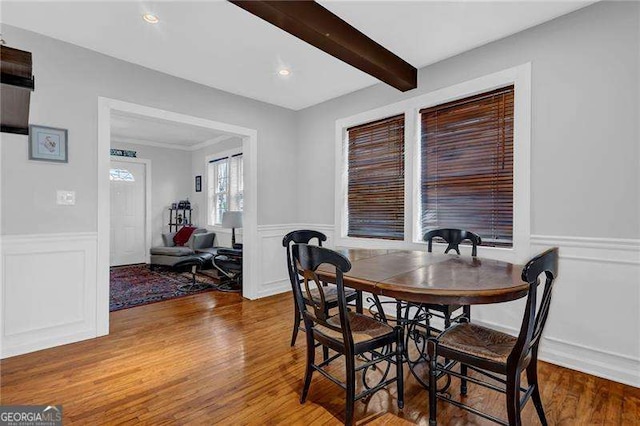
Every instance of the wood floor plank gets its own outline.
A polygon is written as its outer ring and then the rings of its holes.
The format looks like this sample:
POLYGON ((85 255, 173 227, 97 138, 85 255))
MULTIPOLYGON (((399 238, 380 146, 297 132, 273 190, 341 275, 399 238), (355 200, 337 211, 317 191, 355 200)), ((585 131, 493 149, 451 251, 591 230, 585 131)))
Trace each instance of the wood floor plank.
MULTIPOLYGON (((307 402, 302 405, 298 401, 304 372, 305 352, 304 334, 300 335, 296 347, 289 348, 293 306, 290 295, 280 295, 256 301, 243 300, 238 294, 211 292, 111 313, 111 331, 108 336, 15 357, 0 361, 0 404, 63 404, 65 424, 101 424, 198 425, 222 424, 273 425, 283 424, 333 425, 342 423, 344 412, 344 395, 342 390, 318 374, 314 376, 307 402)), ((550 425, 635 425, 640 417, 640 390, 585 374, 540 362, 542 395, 550 425)), ((374 395, 369 401, 356 403, 355 417, 358 424, 389 425, 428 424, 427 394, 407 372, 404 410, 397 410, 395 385, 374 395)), ((501 395, 470 384, 466 402, 505 418, 504 402, 501 395)), ((487 421, 449 405, 439 404, 438 418, 442 425, 486 425, 487 421)), ((523 424, 539 424, 533 405, 529 403, 523 412, 523 424)), ((345 365, 339 360, 331 364, 332 371, 340 374, 345 365)), ((459 398, 455 381, 450 393, 459 398)))

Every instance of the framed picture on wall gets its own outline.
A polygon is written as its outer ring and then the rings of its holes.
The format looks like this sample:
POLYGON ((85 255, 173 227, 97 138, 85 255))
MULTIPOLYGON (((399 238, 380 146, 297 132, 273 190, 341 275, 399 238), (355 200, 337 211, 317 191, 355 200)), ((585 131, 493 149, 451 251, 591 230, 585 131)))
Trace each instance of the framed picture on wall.
POLYGON ((29 159, 32 160, 53 162, 68 163, 68 133, 67 129, 63 129, 47 127, 35 125, 29 125, 29 159))
POLYGON ((202 177, 203 176, 199 175, 195 177, 195 191, 197 192, 201 192, 202 190, 202 177))

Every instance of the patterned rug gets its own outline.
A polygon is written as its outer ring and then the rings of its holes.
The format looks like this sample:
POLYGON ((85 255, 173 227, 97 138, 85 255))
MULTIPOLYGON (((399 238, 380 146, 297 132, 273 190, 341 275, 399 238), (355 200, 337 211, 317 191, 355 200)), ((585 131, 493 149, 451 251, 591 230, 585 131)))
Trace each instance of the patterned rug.
POLYGON ((191 283, 191 274, 187 272, 175 272, 168 268, 156 267, 152 272, 147 264, 141 264, 117 267, 112 267, 110 271, 110 311, 114 311, 199 293, 215 290, 217 286, 217 280, 201 274, 196 275, 198 283, 208 284, 211 286, 202 290, 188 293, 178 290, 178 285, 191 283))

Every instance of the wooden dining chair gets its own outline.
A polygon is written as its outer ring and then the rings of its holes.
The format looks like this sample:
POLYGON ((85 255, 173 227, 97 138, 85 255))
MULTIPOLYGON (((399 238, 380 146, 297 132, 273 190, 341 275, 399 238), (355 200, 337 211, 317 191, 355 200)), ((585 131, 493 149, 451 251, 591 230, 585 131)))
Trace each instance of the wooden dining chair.
POLYGON ((540 394, 537 370, 538 347, 550 308, 554 281, 558 272, 558 248, 552 248, 530 260, 522 271, 522 280, 528 284, 528 293, 524 315, 518 336, 516 337, 469 322, 466 319, 441 333, 437 338, 429 338, 427 348, 429 359, 429 388, 430 426, 437 425, 437 400, 440 399, 500 424, 515 426, 521 426, 521 410, 531 397, 542 425, 547 424, 540 394), (505 393, 507 409, 508 421, 489 415, 450 397, 447 393, 438 393, 436 387, 438 378, 443 375, 458 377, 461 381, 461 394, 465 395, 467 381, 505 393), (504 385, 500 386, 452 370, 457 363, 504 385), (545 288, 538 308, 538 287, 542 273, 545 278, 545 288), (521 387, 521 373, 527 371, 527 388, 521 387), (438 363, 438 356, 446 358, 445 364, 438 363))
POLYGON ((432 252, 432 244, 434 238, 442 238, 448 245, 445 250, 445 254, 454 249, 458 255, 460 255, 459 244, 466 240, 470 241, 472 245, 472 256, 477 257, 477 246, 482 244, 480 236, 470 231, 448 228, 442 228, 429 231, 424 234, 423 240, 428 243, 428 252, 432 252))
MULTIPOLYGON (((424 234, 423 240, 428 243, 428 252, 432 253, 432 244, 434 238, 442 238, 448 245, 445 250, 445 254, 452 250, 456 251, 457 254, 460 255, 459 244, 466 240, 470 241, 472 245, 472 257, 477 257, 477 246, 482 244, 480 236, 470 231, 449 228, 447 229, 437 229, 429 231, 424 234)), ((430 313, 437 312, 436 316, 438 316, 444 319, 444 325, 445 329, 449 327, 452 321, 462 317, 463 316, 470 320, 471 312, 469 305, 453 305, 429 304, 425 306, 430 313), (453 318, 453 314, 461 308, 464 310, 460 316, 453 318)), ((438 332, 442 330, 432 329, 438 332)))
POLYGON ((325 248, 303 244, 293 244, 291 265, 300 273, 293 274, 296 281, 293 287, 298 308, 305 323, 307 347, 307 362, 303 388, 300 399, 301 404, 305 402, 311 382, 313 372, 317 371, 341 387, 346 391, 346 403, 345 424, 350 426, 353 422, 354 407, 356 401, 369 396, 395 382, 397 383, 397 403, 399 408, 403 408, 403 328, 393 327, 357 312, 350 311, 347 302, 346 293, 343 281, 343 274, 351 269, 351 264, 348 259, 336 252, 325 248), (323 286, 316 272, 318 267, 323 264, 328 265, 335 269, 338 306, 338 313, 329 317, 323 286), (342 382, 323 368, 339 356, 344 356, 346 381, 342 382), (319 364, 315 362, 315 341, 334 350, 337 354, 319 364), (368 385, 365 376, 376 364, 387 362, 387 369, 377 368, 375 374, 382 374, 374 386, 368 385), (356 394, 356 375, 361 371, 364 390, 356 394), (387 379, 391 364, 396 366, 395 377, 387 379), (367 360, 356 367, 356 357, 367 360), (314 284, 318 292, 313 291, 314 284))
MULTIPOLYGON (((297 272, 291 266, 291 245, 300 243, 304 244, 308 244, 315 239, 319 247, 327 238, 323 233, 313 230, 297 230, 289 233, 284 236, 282 244, 286 249, 287 263, 287 267, 292 287, 295 285, 297 272)), ((330 309, 337 308, 338 304, 337 291, 337 287, 334 285, 323 283, 324 288, 325 306, 328 315, 330 309)), ((294 321, 291 342, 291 346, 295 345, 297 338, 298 332, 301 328, 302 319, 297 305, 297 301, 294 294, 294 321)), ((351 289, 346 289, 345 295, 348 302, 355 302, 356 306, 357 312, 362 313, 362 300, 361 293, 351 289)), ((312 290, 312 297, 316 300, 319 296, 318 290, 312 290)), ((312 303, 305 295, 303 298, 306 304, 312 303)))

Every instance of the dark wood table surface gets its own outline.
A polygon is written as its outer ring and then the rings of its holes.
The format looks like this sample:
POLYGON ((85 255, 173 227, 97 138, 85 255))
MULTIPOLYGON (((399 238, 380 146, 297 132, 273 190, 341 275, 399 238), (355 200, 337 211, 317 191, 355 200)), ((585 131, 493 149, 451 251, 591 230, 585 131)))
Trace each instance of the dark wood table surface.
MULTIPOLYGON (((486 304, 515 300, 525 296, 529 285, 521 280, 522 266, 501 261, 448 254, 437 254, 420 251, 359 249, 349 248, 337 248, 336 250, 348 258, 352 264, 352 269, 344 275, 344 284, 355 289, 415 303, 467 304, 486 304)), ((335 282, 335 273, 329 265, 321 265, 317 272, 320 279, 330 282, 335 282)))

